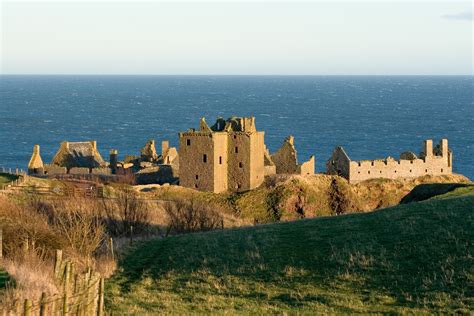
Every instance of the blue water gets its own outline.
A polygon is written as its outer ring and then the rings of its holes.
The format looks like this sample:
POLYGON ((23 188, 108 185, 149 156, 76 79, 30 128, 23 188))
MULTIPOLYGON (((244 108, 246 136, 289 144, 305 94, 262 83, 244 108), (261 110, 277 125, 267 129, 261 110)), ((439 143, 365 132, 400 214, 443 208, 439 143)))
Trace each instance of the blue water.
POLYGON ((273 153, 288 134, 294 135, 300 161, 312 154, 316 156, 316 167, 321 172, 335 145, 343 145, 353 160, 379 158, 390 155, 396 157, 404 150, 420 152, 423 139, 447 137, 454 154, 454 171, 474 179, 474 102, 473 97, 474 77, 390 76, 375 77, 369 76, 306 76, 302 77, 194 76, 0 76, 0 166, 26 168, 34 144, 40 144, 43 161, 49 162, 62 140, 77 141, 95 139, 103 156, 107 160, 109 148, 117 148, 121 157, 125 154, 137 154, 148 139, 169 139, 172 145, 177 145, 177 133, 199 125, 199 117, 205 116, 210 124, 217 116, 255 116, 257 127, 265 131, 266 144, 273 153))

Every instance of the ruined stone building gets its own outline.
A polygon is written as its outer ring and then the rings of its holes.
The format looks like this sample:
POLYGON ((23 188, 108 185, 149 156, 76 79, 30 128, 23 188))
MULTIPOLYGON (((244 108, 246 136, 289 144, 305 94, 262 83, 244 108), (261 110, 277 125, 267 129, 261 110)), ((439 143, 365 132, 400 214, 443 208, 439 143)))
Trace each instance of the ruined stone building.
POLYGON ((179 133, 179 145, 180 185, 204 191, 221 192, 229 190, 234 191, 243 191, 252 189, 257 187, 263 182, 265 174, 264 163, 265 148, 263 131, 257 131, 254 117, 244 118, 233 117, 226 120, 219 118, 213 126, 209 127, 204 118, 201 118, 199 130, 191 129, 186 132, 179 133))
POLYGON ((68 173, 73 174, 86 174, 90 173, 103 174, 109 174, 110 172, 106 162, 102 158, 98 150, 96 141, 76 142, 70 142, 64 141, 54 156, 50 164, 44 164, 41 158, 39 150, 39 145, 34 145, 33 153, 28 166, 29 173, 39 175, 47 175, 64 174, 68 173))
POLYGON ((233 117, 226 120, 218 118, 215 124, 209 127, 204 118, 201 119, 199 130, 190 129, 186 132, 179 133, 180 145, 179 149, 180 169, 180 185, 204 191, 218 192, 229 191, 244 191, 253 189, 262 184, 265 176, 284 173, 293 174, 310 175, 314 174, 314 159, 312 155, 310 160, 302 164, 298 164, 297 153, 294 144, 294 138, 291 136, 286 139, 282 147, 274 155, 270 154, 264 143, 264 131, 257 131, 254 117, 244 118, 233 117))
POLYGON ((177 149, 174 147, 170 147, 168 141, 162 141, 161 146, 161 154, 157 154, 154 140, 149 140, 145 146, 141 151, 141 156, 139 162, 138 160, 139 166, 135 176, 136 182, 140 184, 148 184, 155 183, 160 184, 169 183, 174 184, 178 182, 179 178, 179 158, 177 149))
POLYGON ((405 152, 401 154, 399 160, 389 157, 384 159, 370 160, 352 161, 342 147, 336 147, 326 165, 328 174, 342 176, 352 183, 375 178, 388 178, 392 179, 399 178, 417 177, 425 175, 443 175, 452 173, 452 153, 448 146, 448 139, 442 139, 434 149, 432 140, 426 140, 422 151, 419 156, 412 152, 405 152))
POLYGON ((314 156, 311 156, 309 160, 301 164, 298 164, 297 153, 294 144, 294 136, 289 136, 285 139, 283 144, 278 151, 272 154, 270 158, 276 168, 275 172, 278 174, 292 174, 309 175, 313 175, 315 171, 315 165, 314 156))

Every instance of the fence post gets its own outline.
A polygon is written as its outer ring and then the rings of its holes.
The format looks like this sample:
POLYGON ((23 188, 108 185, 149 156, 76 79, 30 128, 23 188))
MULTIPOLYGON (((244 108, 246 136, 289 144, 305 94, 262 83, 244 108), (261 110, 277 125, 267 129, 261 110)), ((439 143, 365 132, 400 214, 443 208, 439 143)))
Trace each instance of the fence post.
POLYGON ((44 292, 42 292, 40 300, 40 306, 39 315, 42 316, 46 316, 46 293, 44 292))
POLYGON ((104 314, 104 278, 100 278, 99 289, 98 309, 97 315, 99 316, 103 316, 104 314))
POLYGON ((28 237, 26 237, 24 241, 23 248, 25 255, 28 251, 29 247, 28 237))
POLYGON ((23 315, 26 316, 30 316, 32 303, 31 302, 31 301, 27 299, 26 298, 24 302, 24 306, 23 315))
POLYGON ((0 260, 3 256, 3 231, 0 227, 0 260))
POLYGON ((54 273, 56 278, 58 279, 60 274, 60 269, 62 261, 62 250, 57 249, 56 252, 55 256, 54 273))
POLYGON ((133 241, 133 227, 134 226, 130 225, 130 245, 132 245, 133 241))
MULTIPOLYGON (((111 256, 112 260, 114 260, 114 253, 113 240, 111 236, 109 239, 109 244, 111 256)), ((0 241, 1 239, 1 229, 0 231, 0 241)), ((1 254, 0 256, 1 258, 1 254)))
POLYGON ((67 261, 64 273, 64 287, 63 306, 63 315, 68 315, 68 303, 69 297, 68 293, 69 289, 70 273, 71 269, 71 263, 67 261))
POLYGON ((21 315, 22 311, 21 303, 19 299, 18 298, 15 302, 14 306, 16 307, 14 307, 16 314, 17 315, 21 315))

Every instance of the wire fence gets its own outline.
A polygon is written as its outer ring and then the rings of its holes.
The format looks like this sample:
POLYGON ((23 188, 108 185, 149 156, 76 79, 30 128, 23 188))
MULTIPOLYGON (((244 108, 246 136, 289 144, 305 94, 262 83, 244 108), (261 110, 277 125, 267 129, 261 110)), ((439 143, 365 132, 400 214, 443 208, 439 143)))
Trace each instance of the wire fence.
POLYGON ((12 309, 3 311, 3 316, 12 315, 32 316, 37 315, 43 316, 50 315, 92 315, 103 316, 105 312, 104 303, 104 279, 97 273, 90 270, 84 273, 76 273, 74 265, 70 260, 63 260, 63 255, 61 250, 56 251, 54 270, 54 275, 61 285, 61 293, 49 295, 43 292, 39 300, 26 299, 22 301, 16 301, 12 309))

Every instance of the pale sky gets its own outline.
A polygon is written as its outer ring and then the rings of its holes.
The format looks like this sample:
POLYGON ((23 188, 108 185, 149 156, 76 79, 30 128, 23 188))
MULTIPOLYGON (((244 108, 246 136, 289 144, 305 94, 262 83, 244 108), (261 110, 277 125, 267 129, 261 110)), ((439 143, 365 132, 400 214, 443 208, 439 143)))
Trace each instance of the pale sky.
POLYGON ((1 0, 1 26, 0 73, 5 74, 218 74, 345 75, 401 75, 408 74, 473 75, 472 2, 440 1, 368 1, 252 2, 217 2, 113 1, 109 0, 83 2, 66 0, 54 2, 1 0))

